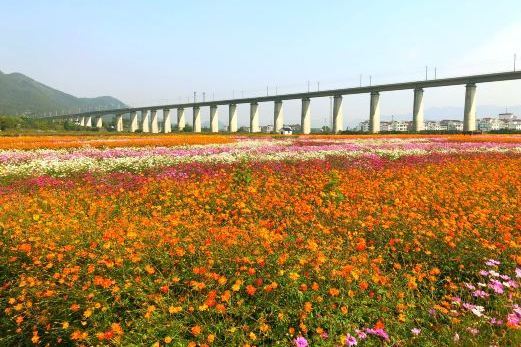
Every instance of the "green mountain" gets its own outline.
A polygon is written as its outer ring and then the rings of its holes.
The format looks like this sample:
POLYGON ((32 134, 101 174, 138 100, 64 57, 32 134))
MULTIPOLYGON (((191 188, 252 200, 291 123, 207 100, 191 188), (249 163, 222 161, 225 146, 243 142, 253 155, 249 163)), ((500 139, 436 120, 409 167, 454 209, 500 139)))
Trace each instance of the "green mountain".
POLYGON ((111 109, 127 106, 117 99, 109 96, 105 96, 93 98, 78 98, 47 86, 19 73, 4 74, 0 70, 0 114, 40 114, 58 111, 58 113, 65 112, 77 112, 81 109, 82 111, 98 109, 111 109))

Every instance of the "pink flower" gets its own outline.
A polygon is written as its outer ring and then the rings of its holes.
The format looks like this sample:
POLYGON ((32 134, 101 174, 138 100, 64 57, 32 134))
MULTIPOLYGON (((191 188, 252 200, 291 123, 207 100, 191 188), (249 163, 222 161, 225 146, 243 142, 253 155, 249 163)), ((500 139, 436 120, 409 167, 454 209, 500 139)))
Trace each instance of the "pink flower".
POLYGON ((504 288, 502 283, 494 279, 490 281, 489 286, 492 290, 493 289, 496 294, 500 294, 504 293, 504 288))
POLYGON ((365 331, 366 333, 370 335, 374 335, 379 337, 387 341, 389 340, 389 337, 387 333, 384 329, 378 328, 380 329, 375 329, 367 328, 365 331))
POLYGON ((309 345, 307 341, 304 337, 300 336, 294 340, 294 342, 296 347, 308 347, 309 345))
POLYGON ((492 259, 490 259, 484 263, 488 266, 496 266, 500 265, 500 262, 496 260, 492 259))
POLYGON ((475 297, 481 298, 485 298, 489 296, 489 294, 482 290, 477 290, 475 291, 471 294, 475 297))
POLYGON ((517 278, 521 278, 521 268, 516 268, 515 270, 515 274, 517 278))
POLYGON ((367 338, 367 334, 364 331, 360 330, 356 329, 358 330, 355 330, 355 331, 357 335, 360 340, 363 340, 367 338))
POLYGON ((411 328, 411 333, 416 336, 417 336, 421 333, 421 329, 417 328, 413 328, 412 330, 411 328))
POLYGON ((515 327, 519 326, 519 325, 521 321, 520 317, 517 314, 513 313, 512 313, 507 315, 507 323, 509 326, 513 326, 515 327))
POLYGON ((345 339, 345 345, 350 347, 353 346, 357 345, 357 341, 355 337, 350 335, 351 334, 347 334, 346 338, 345 339))

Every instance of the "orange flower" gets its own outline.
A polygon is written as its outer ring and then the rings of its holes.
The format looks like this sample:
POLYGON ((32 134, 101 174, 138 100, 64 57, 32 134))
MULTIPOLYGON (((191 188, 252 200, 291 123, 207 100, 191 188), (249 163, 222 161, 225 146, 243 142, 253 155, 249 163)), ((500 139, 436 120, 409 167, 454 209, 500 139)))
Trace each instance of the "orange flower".
POLYGON ((190 329, 190 330, 192 334, 192 335, 197 336, 202 332, 202 330, 200 326, 198 325, 194 326, 190 329))

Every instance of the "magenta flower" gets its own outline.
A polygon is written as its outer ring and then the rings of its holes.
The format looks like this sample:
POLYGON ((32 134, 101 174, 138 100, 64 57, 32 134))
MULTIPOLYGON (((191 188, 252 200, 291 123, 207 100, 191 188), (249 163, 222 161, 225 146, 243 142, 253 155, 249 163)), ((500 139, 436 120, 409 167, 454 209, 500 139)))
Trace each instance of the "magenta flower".
POLYGON ((300 336, 294 340, 294 342, 296 347, 307 347, 309 346, 308 342, 304 337, 300 336))
POLYGON ((387 333, 384 329, 378 328, 380 329, 375 329, 367 328, 365 331, 367 334, 377 336, 387 341, 389 340, 389 337, 387 333))
POLYGON ((512 313, 507 315, 507 323, 508 325, 516 327, 519 326, 519 325, 521 321, 520 317, 516 314, 514 313, 512 313))
POLYGON ((503 294, 504 292, 504 288, 503 284, 499 281, 493 279, 493 280, 490 281, 489 286, 492 290, 493 289, 496 294, 503 294))
POLYGON ((412 330, 411 328, 411 333, 416 336, 417 336, 421 333, 421 329, 417 328, 413 328, 412 330))
POLYGON ((355 337, 350 335, 351 334, 347 334, 346 338, 345 339, 345 345, 350 347, 353 346, 357 345, 357 341, 355 337))

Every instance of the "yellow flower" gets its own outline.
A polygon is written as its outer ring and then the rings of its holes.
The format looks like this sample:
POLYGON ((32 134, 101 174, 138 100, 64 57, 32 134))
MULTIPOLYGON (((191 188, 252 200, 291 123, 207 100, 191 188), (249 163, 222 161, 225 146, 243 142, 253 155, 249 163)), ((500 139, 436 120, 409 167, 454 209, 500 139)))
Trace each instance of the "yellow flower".
POLYGON ((89 308, 88 310, 84 311, 83 315, 85 318, 89 318, 92 314, 92 312, 89 308))
POLYGON ((172 342, 172 338, 169 336, 168 336, 164 338, 164 342, 167 344, 171 343, 172 342))
POLYGON ((181 312, 183 310, 181 306, 170 306, 168 310, 169 312, 169 313, 173 314, 181 312))
POLYGON ((293 281, 297 280, 300 276, 298 273, 292 272, 289 275, 290 279, 294 280, 293 281))

